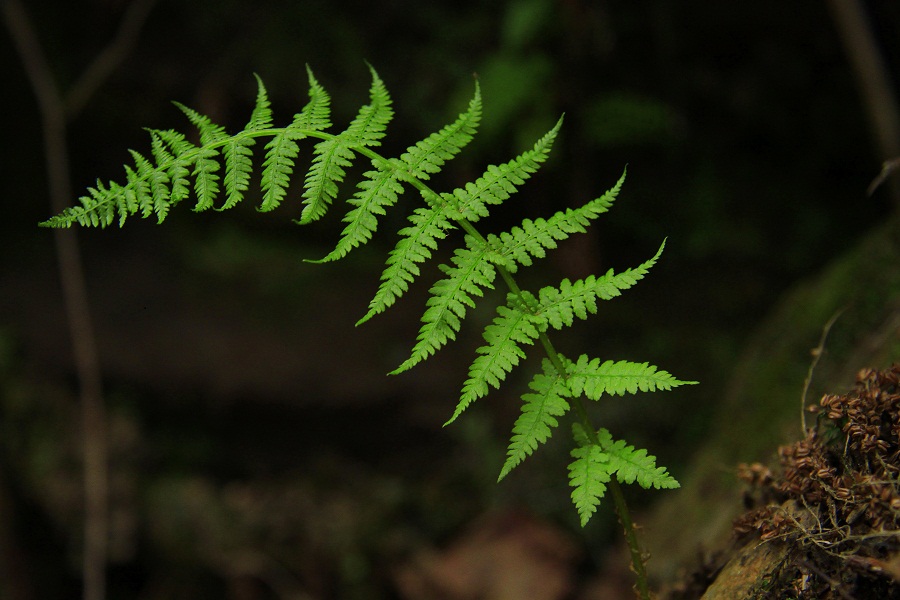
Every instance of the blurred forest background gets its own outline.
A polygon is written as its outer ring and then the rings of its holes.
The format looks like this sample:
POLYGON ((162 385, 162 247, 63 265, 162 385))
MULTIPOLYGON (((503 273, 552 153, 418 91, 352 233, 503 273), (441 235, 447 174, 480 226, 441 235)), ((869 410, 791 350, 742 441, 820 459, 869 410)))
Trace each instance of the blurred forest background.
MULTIPOLYGON (((560 338, 560 349, 619 360, 648 361, 698 385, 662 394, 613 399, 597 406, 597 423, 653 454, 680 479, 711 436, 769 438, 722 412, 737 370, 761 327, 790 290, 821 273, 896 215, 888 185, 865 195, 886 158, 877 145, 853 68, 826 3, 535 0, 341 3, 328 1, 158 1, 125 59, 68 125, 71 177, 76 195, 99 179, 121 181, 128 148, 150 153, 145 127, 191 129, 171 100, 181 101, 235 132, 249 119, 259 73, 268 88, 277 123, 287 123, 306 101, 306 63, 333 97, 335 127, 342 127, 365 101, 371 62, 393 96, 396 115, 385 140, 385 154, 397 153, 451 120, 465 107, 477 74, 484 95, 484 123, 472 146, 447 166, 436 183, 448 191, 529 147, 565 112, 564 128, 549 162, 491 222, 496 229, 582 203, 605 192, 628 166, 624 190, 608 215, 523 275, 528 287, 637 265, 668 238, 667 249, 648 279, 560 338)), ((163 227, 132 219, 123 230, 78 231, 103 376, 110 444, 109 598, 507 598, 478 589, 468 561, 484 565, 505 555, 519 583, 535 577, 550 589, 531 588, 532 598, 616 597, 596 577, 621 559, 611 504, 582 532, 567 495, 565 434, 496 485, 525 376, 517 377, 444 430, 489 310, 473 313, 458 342, 406 375, 386 377, 412 345, 429 283, 423 282, 392 311, 357 329, 404 211, 389 216, 373 242, 341 263, 321 266, 301 262, 327 254, 341 229, 337 214, 314 226, 298 228, 300 179, 276 213, 259 214, 252 198, 225 214, 174 210, 163 227), (540 560, 522 549, 544 547, 540 560)), ((0 39, 4 81, 2 265, 0 281, 0 598, 80 598, 83 509, 77 387, 52 235, 35 224, 50 216, 40 112, 8 31, 0 39)), ((60 89, 67 90, 114 35, 129 2, 29 0, 25 5, 60 89)), ((864 3, 876 43, 896 89, 900 65, 900 3, 874 0, 864 3)), ((795 415, 810 354, 832 307, 817 307, 813 335, 802 337, 791 359, 803 367, 784 381, 754 381, 788 397, 795 415)), ((644 515, 683 493, 635 491, 630 497, 644 515)), ((897 270, 879 277, 890 282, 872 302, 897 307, 897 270)), ((716 468, 731 481, 732 456, 718 456, 716 468)))

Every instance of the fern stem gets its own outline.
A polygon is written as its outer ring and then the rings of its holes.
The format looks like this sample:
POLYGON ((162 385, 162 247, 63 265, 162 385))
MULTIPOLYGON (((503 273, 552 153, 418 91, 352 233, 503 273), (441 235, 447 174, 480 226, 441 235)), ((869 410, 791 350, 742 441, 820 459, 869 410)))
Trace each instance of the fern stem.
MULTIPOLYGON (((612 477, 607 485, 612 494, 620 524, 622 525, 631 556, 632 568, 636 578, 635 588, 640 600, 650 600, 649 587, 641 549, 639 543, 635 526, 630 514, 621 486, 615 477, 612 477)), ((582 398, 578 397, 573 399, 571 403, 592 444, 600 446, 596 428, 592 424, 582 398)), ((539 339, 546 352, 547 356, 559 374, 565 374, 566 370, 561 358, 546 332, 540 332, 539 339)), ((521 290, 511 273, 505 267, 498 267, 498 271, 513 293, 521 296, 521 290)))
MULTIPOLYGON (((650 600, 648 580, 635 525, 632 519, 620 484, 614 475, 607 484, 608 488, 612 495, 619 521, 622 526, 631 557, 632 567, 636 580, 635 589, 640 600, 650 600)), ((595 429, 591 422, 582 398, 578 397, 572 400, 572 405, 580 420, 589 439, 592 444, 599 445, 599 440, 595 429)))
POLYGON ((640 600, 650 600, 650 595, 647 576, 644 564, 642 553, 637 536, 636 528, 632 520, 621 486, 614 476, 608 483, 608 488, 612 494, 619 520, 623 528, 631 554, 632 566, 636 578, 635 589, 640 600))
MULTIPOLYGON (((621 486, 614 476, 607 484, 612 495, 620 523, 622 525, 631 556, 632 568, 636 578, 635 589, 640 600, 650 600, 649 585, 635 526, 630 514, 621 486)), ((592 444, 600 446, 596 431, 589 417, 582 398, 573 398, 572 404, 592 444)), ((566 369, 560 356, 546 332, 541 332, 538 338, 545 350, 547 356, 558 373, 565 374, 566 369)), ((509 269, 497 264, 497 270, 511 292, 521 297, 522 291, 509 269)), ((468 234, 482 242, 486 240, 468 220, 462 220, 458 223, 468 234)), ((427 185, 413 178, 410 183, 419 189, 430 190, 427 185)), ((429 194, 422 194, 427 199, 429 194)))

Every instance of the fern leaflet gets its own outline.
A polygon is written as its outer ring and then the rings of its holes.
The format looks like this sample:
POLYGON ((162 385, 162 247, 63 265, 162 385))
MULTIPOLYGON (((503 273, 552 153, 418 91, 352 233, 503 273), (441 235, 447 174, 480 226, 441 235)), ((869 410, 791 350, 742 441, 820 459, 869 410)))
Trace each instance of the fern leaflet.
MULTIPOLYGON (((235 207, 243 198, 243 193, 248 189, 250 177, 252 170, 252 152, 251 148, 256 142, 255 138, 244 135, 236 135, 227 139, 222 152, 225 160, 225 175, 223 180, 226 196, 226 202, 217 210, 225 210, 235 207)), ((248 132, 262 130, 269 127, 272 119, 272 115, 266 90, 259 76, 255 75, 258 87, 257 99, 249 121, 243 130, 248 132)))
POLYGON ((471 365, 468 378, 463 387, 460 399, 453 415, 445 425, 454 421, 472 402, 488 394, 489 386, 498 388, 508 373, 526 356, 520 345, 525 344, 532 345, 539 335, 539 320, 528 312, 518 294, 509 293, 507 304, 497 306, 498 316, 484 329, 483 338, 488 344, 477 349, 478 356, 471 365))
MULTIPOLYGON (((299 223, 306 224, 322 217, 337 194, 339 186, 345 175, 344 167, 349 167, 354 156, 354 148, 379 145, 388 123, 392 117, 391 101, 382 81, 371 67, 372 83, 370 89, 370 103, 363 106, 346 130, 340 134, 322 141, 315 145, 313 163, 307 174, 304 195, 304 207, 299 223)), ((359 240, 359 235, 352 228, 344 231, 344 239, 359 240)))
POLYGON ((517 191, 517 186, 522 185, 546 161, 562 123, 562 117, 556 125, 534 144, 532 149, 501 165, 490 165, 478 179, 450 193, 441 194, 445 204, 455 207, 453 219, 465 219, 473 223, 489 214, 488 205, 499 205, 517 191))
POLYGON ((310 67, 306 67, 309 89, 308 94, 309 100, 300 113, 295 114, 290 127, 296 131, 310 130, 315 131, 323 131, 331 127, 330 112, 330 96, 316 79, 310 67))
POLYGON ((192 162, 191 153, 195 150, 195 146, 186 140, 183 135, 173 130, 151 130, 152 145, 153 153, 158 165, 157 171, 165 173, 170 185, 168 201, 163 200, 156 203, 155 209, 159 224, 163 221, 170 207, 179 203, 190 195, 190 182, 188 178, 192 162))
POLYGON ((429 259, 433 250, 437 249, 437 240, 446 238, 446 234, 453 226, 443 211, 430 207, 415 209, 408 219, 411 224, 399 231, 400 238, 395 247, 389 254, 379 288, 370 303, 368 313, 356 323, 361 324, 391 306, 401 295, 407 291, 409 286, 420 273, 419 264, 429 259))
POLYGON ((599 400, 602 394, 621 395, 672 389, 677 386, 697 383, 692 381, 680 381, 669 373, 647 363, 639 363, 607 360, 601 364, 599 358, 590 359, 585 355, 581 355, 576 362, 569 361, 566 366, 570 389, 574 395, 583 395, 592 400, 599 400))
POLYGON ((476 80, 475 93, 466 110, 451 124, 445 127, 409 148, 399 159, 406 174, 416 179, 425 180, 429 179, 431 174, 438 173, 446 161, 458 154, 472 139, 480 122, 482 106, 480 87, 476 80))
POLYGON ((528 387, 533 391, 522 396, 523 403, 522 412, 513 426, 513 433, 508 449, 508 455, 497 480, 502 480, 509 472, 537 449, 538 445, 548 441, 553 429, 559 425, 556 417, 564 415, 571 408, 565 398, 570 395, 564 375, 559 374, 548 359, 543 359, 543 372, 535 375, 528 387))
POLYGON ((136 151, 130 150, 131 155, 135 162, 136 170, 126 167, 126 173, 128 184, 125 189, 125 199, 126 211, 120 211, 120 219, 124 218, 128 212, 135 212, 139 210, 146 216, 152 213, 156 194, 164 193, 168 190, 159 186, 162 181, 157 178, 151 179, 153 169, 149 161, 136 151), (151 180, 156 183, 151 192, 151 180))
POLYGON ((615 275, 612 269, 600 277, 591 276, 574 282, 564 279, 558 288, 550 287, 542 288, 539 293, 540 313, 554 329, 559 329, 573 325, 574 317, 586 319, 588 315, 597 313, 597 298, 608 300, 621 295, 621 291, 631 287, 646 275, 659 258, 665 246, 665 240, 657 253, 650 259, 637 267, 615 275))
POLYGON ((493 289, 493 281, 496 275, 495 267, 487 260, 489 251, 486 245, 477 242, 471 235, 465 235, 466 247, 457 249, 451 259, 452 265, 442 264, 439 268, 448 276, 436 282, 430 290, 431 296, 427 302, 427 308, 421 319, 423 324, 417 337, 417 342, 413 349, 409 358, 390 374, 396 374, 405 371, 432 355, 450 340, 454 340, 469 307, 475 306, 472 296, 483 296, 482 288, 493 289))
POLYGON ((652 487, 659 489, 672 489, 680 487, 679 483, 672 477, 664 467, 657 467, 655 457, 648 455, 646 449, 636 449, 622 440, 615 441, 607 429, 600 429, 597 433, 598 443, 606 455, 611 471, 614 471, 619 482, 629 484, 636 482, 645 489, 652 487))
POLYGON ((570 454, 574 460, 568 466, 570 487, 572 487, 571 497, 579 514, 581 526, 585 526, 599 505, 606 492, 606 485, 611 479, 612 471, 608 455, 598 446, 594 444, 580 445, 573 449, 570 454))
POLYGON ((219 191, 219 175, 217 174, 220 169, 218 144, 229 138, 223 127, 215 124, 206 116, 201 114, 177 102, 175 104, 199 130, 201 146, 197 150, 193 174, 195 181, 194 190, 198 201, 193 210, 197 212, 206 210, 213 206, 215 198, 219 191))
POLYGON ((297 141, 306 137, 309 130, 318 131, 326 129, 331 126, 330 117, 330 97, 314 76, 311 70, 307 66, 307 72, 309 83, 309 101, 295 117, 291 125, 277 132, 266 146, 267 153, 264 161, 261 182, 263 197, 259 210, 264 213, 273 210, 279 206, 286 193, 294 167, 294 161, 300 152, 297 141))
POLYGON ((271 106, 266 89, 261 79, 258 75, 254 74, 257 84, 257 98, 249 120, 244 130, 253 131, 263 130, 270 127, 272 122, 272 115, 271 106))

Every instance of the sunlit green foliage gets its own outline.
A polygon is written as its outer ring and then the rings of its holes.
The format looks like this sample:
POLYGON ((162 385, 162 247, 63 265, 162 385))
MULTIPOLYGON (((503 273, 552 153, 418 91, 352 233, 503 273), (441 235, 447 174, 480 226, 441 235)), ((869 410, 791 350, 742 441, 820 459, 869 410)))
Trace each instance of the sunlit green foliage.
POLYGON ((658 260, 665 244, 650 259, 635 268, 544 287, 535 293, 520 288, 512 275, 545 255, 570 235, 585 232, 588 225, 610 208, 620 191, 625 175, 607 193, 578 207, 559 211, 546 218, 525 219, 505 232, 483 235, 473 225, 510 197, 545 163, 562 123, 561 119, 529 149, 506 163, 488 166, 480 177, 449 192, 437 192, 427 183, 473 139, 481 120, 481 93, 478 84, 466 109, 453 122, 411 146, 398 157, 390 158, 375 152, 393 115, 392 100, 377 73, 370 68, 372 79, 368 101, 343 132, 331 133, 330 98, 309 70, 309 101, 287 127, 274 127, 267 92, 259 77, 257 99, 246 128, 232 135, 203 115, 177 104, 200 134, 198 146, 176 131, 150 130, 153 162, 132 150, 133 166, 125 166, 126 184, 98 182, 75 206, 43 223, 51 227, 121 225, 133 214, 164 220, 172 207, 194 192, 196 212, 214 208, 221 193, 226 197, 218 210, 233 208, 242 201, 253 176, 256 138, 267 138, 261 168, 261 212, 276 209, 288 196, 301 140, 314 138, 313 157, 303 182, 301 225, 323 218, 337 199, 348 169, 359 155, 371 162, 348 201, 343 231, 334 249, 317 263, 338 260, 373 238, 380 217, 412 186, 425 203, 413 209, 386 261, 380 285, 359 324, 390 308, 420 275, 420 267, 455 229, 463 229, 462 243, 454 249, 449 261, 439 266, 444 277, 432 285, 416 341, 408 358, 392 372, 399 374, 431 356, 456 337, 467 314, 501 278, 508 289, 505 302, 496 307, 496 315, 483 331, 484 345, 478 348, 449 424, 474 402, 501 384, 538 341, 546 356, 522 398, 522 411, 515 423, 500 480, 545 442, 567 414, 576 413, 569 475, 573 501, 584 525, 594 513, 612 477, 647 488, 677 488, 677 482, 644 451, 613 439, 606 429, 592 431, 581 404, 583 397, 596 402, 603 397, 668 389, 688 383, 645 363, 596 359, 583 354, 573 362, 555 351, 547 334, 598 312, 598 301, 612 299, 641 280, 658 260))

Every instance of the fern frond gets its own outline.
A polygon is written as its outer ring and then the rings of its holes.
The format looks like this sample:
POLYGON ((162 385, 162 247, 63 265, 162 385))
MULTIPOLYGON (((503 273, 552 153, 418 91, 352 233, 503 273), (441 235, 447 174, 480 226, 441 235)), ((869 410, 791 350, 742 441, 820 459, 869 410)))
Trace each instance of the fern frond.
POLYGON ((420 273, 418 265, 426 261, 437 247, 437 240, 446 238, 446 232, 454 227, 442 210, 430 208, 416 208, 408 218, 410 225, 400 230, 398 234, 400 238, 389 254, 379 288, 369 304, 368 313, 356 323, 362 324, 394 304, 420 273))
POLYGON ((317 143, 314 148, 314 160, 305 178, 304 202, 304 207, 298 224, 306 224, 316 220, 325 214, 329 206, 337 195, 338 187, 346 174, 344 168, 351 166, 354 153, 349 147, 349 139, 343 135, 338 135, 317 143))
POLYGON ((621 295, 621 291, 630 288, 646 275, 659 258, 665 246, 665 240, 658 251, 652 258, 635 268, 616 274, 611 269, 601 277, 590 276, 584 279, 571 282, 567 279, 563 279, 559 287, 544 287, 539 292, 540 313, 554 329, 571 326, 575 317, 586 319, 588 315, 597 313, 597 299, 608 300, 621 295))
MULTIPOLYGON (((432 250, 436 249, 437 240, 445 238, 447 230, 453 228, 451 221, 465 220, 471 223, 488 214, 487 204, 499 204, 516 191, 516 185, 520 185, 533 174, 546 159, 562 122, 561 118, 555 126, 534 145, 533 149, 500 166, 492 165, 475 181, 453 191, 429 198, 424 190, 429 208, 416 210, 410 218, 411 225, 399 231, 400 239, 388 258, 378 291, 370 303, 368 312, 357 324, 361 324, 389 307, 407 290, 409 284, 421 273, 417 265, 430 258, 432 250)), ((470 114, 476 107, 480 112, 480 98, 476 88, 476 96, 470 104, 469 111, 461 115, 454 124, 443 129, 457 129, 472 121, 470 114)), ((354 210, 347 216, 357 222, 366 212, 381 214, 381 204, 376 204, 362 212, 368 203, 359 205, 360 215, 354 210)), ((410 156, 439 132, 406 151, 410 156)), ((370 217, 372 231, 375 226, 375 217, 370 217)))
POLYGON ((257 74, 253 74, 258 84, 257 98, 250 118, 244 130, 253 131, 262 130, 268 128, 272 122, 272 113, 268 97, 267 92, 261 78, 257 74))
POLYGON ((399 158, 404 170, 408 175, 421 180, 428 180, 431 174, 438 173, 445 162, 457 155, 472 139, 480 122, 482 109, 480 87, 476 80, 475 92, 467 108, 455 121, 411 147, 399 158))
POLYGON ((380 140, 384 137, 387 126, 393 117, 392 100, 383 82, 373 67, 369 65, 372 81, 369 92, 370 103, 362 107, 347 129, 346 134, 354 145, 366 147, 376 147, 380 145, 380 140))
POLYGON ((290 126, 277 132, 265 146, 266 152, 261 179, 263 198, 259 210, 264 213, 273 210, 279 206, 285 195, 294 167, 294 162, 299 153, 298 140, 307 137, 306 131, 321 131, 331 126, 330 115, 330 96, 315 78, 311 69, 307 65, 307 72, 309 84, 309 100, 300 113, 296 114, 290 126))
POLYGON ((478 179, 448 193, 442 194, 443 200, 450 205, 456 207, 453 213, 455 220, 465 219, 473 223, 489 214, 487 205, 499 205, 517 191, 517 186, 521 185, 536 172, 548 157, 554 141, 562 124, 562 117, 556 125, 534 144, 532 149, 501 165, 490 165, 478 179))
POLYGON ((148 161, 138 160, 138 154, 134 153, 139 170, 149 183, 153 204, 145 209, 142 216, 146 218, 153 214, 157 214, 160 221, 164 218, 170 204, 176 203, 174 192, 170 187, 172 183, 168 172, 155 168, 148 161))
POLYGON ((498 388, 509 372, 526 356, 520 345, 525 344, 532 345, 539 335, 539 330, 535 323, 535 318, 523 306, 518 294, 510 293, 506 305, 497 306, 497 315, 485 329, 483 335, 486 345, 479 347, 476 351, 478 355, 470 367, 467 379, 463 386, 459 402, 452 416, 445 425, 451 423, 475 400, 488 394, 489 386, 498 388))
POLYGON ((193 210, 197 212, 204 211, 212 207, 219 190, 219 177, 218 172, 221 168, 219 161, 219 151, 216 145, 229 138, 223 127, 214 123, 206 116, 176 101, 175 104, 199 130, 201 146, 196 150, 197 154, 193 164, 194 190, 197 202, 193 210))
POLYGON ((307 64, 306 68, 309 86, 308 94, 309 100, 300 113, 295 114, 290 128, 296 130, 304 130, 323 131, 331 127, 330 112, 330 96, 316 79, 310 67, 307 64))
POLYGON ((556 417, 564 415, 570 408, 565 398, 569 393, 564 376, 559 373, 548 359, 543 360, 543 372, 535 375, 529 386, 533 393, 523 394, 522 412, 514 424, 512 437, 508 449, 506 461, 501 470, 498 481, 502 480, 510 471, 535 451, 539 444, 545 443, 552 433, 552 428, 559 426, 556 417))
POLYGON ((472 296, 483 296, 482 288, 493 288, 493 282, 497 271, 487 258, 490 251, 487 246, 478 242, 471 235, 465 235, 466 247, 457 249, 451 259, 452 265, 442 264, 439 268, 446 274, 445 278, 438 281, 430 290, 431 296, 427 302, 427 308, 421 319, 423 324, 417 337, 417 342, 413 349, 409 358, 390 374, 396 374, 405 371, 432 355, 450 340, 454 340, 467 311, 467 307, 474 307, 472 296))
POLYGON ((524 219, 521 226, 514 227, 508 232, 488 236, 488 243, 497 250, 497 255, 507 269, 513 274, 517 271, 518 265, 531 266, 533 258, 543 258, 548 250, 556 248, 557 242, 566 239, 573 233, 584 233, 590 222, 609 209, 619 192, 625 177, 623 173, 616 185, 600 197, 578 208, 558 212, 548 219, 524 219))
POLYGON ((151 163, 139 153, 133 150, 128 150, 135 162, 136 170, 125 167, 130 190, 126 199, 127 210, 120 209, 120 227, 124 221, 127 215, 140 210, 145 218, 154 212, 154 206, 160 198, 164 198, 168 195, 167 178, 164 173, 157 172, 151 163))
POLYGON ((229 136, 223 127, 212 122, 210 118, 194 110, 179 102, 172 102, 177 107, 188 117, 189 121, 197 127, 199 134, 201 146, 214 144, 222 141, 229 136))
POLYGON ((177 204, 189 196, 190 192, 190 183, 188 178, 194 158, 193 154, 196 147, 185 139, 183 135, 173 130, 150 130, 153 154, 158 166, 158 170, 164 170, 171 186, 168 202, 160 201, 155 208, 159 224, 163 221, 170 207, 177 204))
POLYGON ((612 471, 608 455, 598 446, 594 444, 587 444, 574 448, 570 454, 574 460, 568 466, 570 487, 572 487, 571 497, 579 514, 581 526, 584 527, 596 510, 605 494, 607 484, 611 479, 612 471))
POLYGON ((215 147, 201 146, 198 151, 192 174, 194 178, 194 191, 197 198, 197 203, 193 210, 198 213, 212 207, 219 190, 219 176, 217 172, 222 168, 218 160, 219 152, 215 147))
POLYGON ((235 207, 243 198, 243 193, 248 189, 252 167, 252 152, 251 148, 255 143, 255 139, 248 136, 234 136, 227 141, 222 151, 225 162, 225 175, 223 180, 226 197, 226 202, 217 210, 225 210, 235 207))
MULTIPOLYGON (((377 73, 370 67, 372 82, 370 89, 370 103, 363 106, 346 130, 338 135, 320 142, 315 146, 313 163, 306 177, 304 197, 304 207, 299 223, 306 224, 321 218, 336 197, 339 185, 345 176, 344 168, 351 166, 351 162, 355 155, 353 147, 377 146, 384 135, 386 127, 393 116, 390 97, 377 73)), ((357 245, 369 239, 356 231, 354 225, 360 223, 358 219, 352 218, 342 237, 343 247, 355 241, 357 245)), ((366 190, 371 190, 373 186, 368 186, 366 190)), ((379 188, 377 182, 374 187, 379 188)))
POLYGON ((647 363, 639 363, 607 360, 601 364, 599 359, 581 355, 576 362, 567 361, 566 368, 571 392, 578 397, 582 394, 592 400, 599 400, 603 394, 620 395, 671 389, 678 386, 696 384, 696 381, 680 381, 669 373, 647 363))
POLYGON ((299 153, 299 146, 295 140, 303 137, 292 125, 275 134, 265 147, 266 151, 266 157, 263 163, 263 171, 261 177, 261 186, 263 193, 263 198, 259 208, 260 212, 268 212, 278 207, 286 194, 294 166, 294 162, 299 153))
POLYGON ((606 456, 610 470, 616 474, 617 480, 621 483, 630 484, 636 482, 645 489, 652 487, 659 489, 672 489, 679 488, 680 484, 668 472, 666 468, 657 466, 655 457, 647 454, 645 449, 636 449, 622 440, 615 441, 607 429, 600 429, 597 433, 599 444, 606 456))
POLYGON ((248 189, 252 168, 252 152, 251 148, 256 142, 255 138, 243 133, 267 129, 272 123, 272 113, 267 93, 261 78, 254 74, 258 86, 257 99, 249 120, 243 131, 239 134, 231 137, 226 141, 222 151, 225 163, 225 173, 223 181, 226 198, 225 203, 217 209, 221 211, 233 208, 243 199, 243 193, 248 189))
MULTIPOLYGON (((473 137, 481 116, 481 102, 480 89, 476 82, 476 91, 466 110, 452 123, 407 149, 399 158, 382 163, 373 160, 375 170, 366 172, 357 192, 348 202, 355 207, 343 219, 347 224, 335 249, 319 262, 340 259, 355 247, 370 240, 377 226, 377 215, 384 215, 386 208, 395 204, 402 189, 400 181, 410 178, 427 180, 432 173, 439 172, 443 164, 458 153, 473 137)), ((372 69, 373 77, 372 105, 377 109, 372 112, 370 121, 361 113, 356 128, 352 124, 347 133, 358 137, 357 145, 373 145, 381 136, 377 135, 379 125, 382 130, 391 117, 389 97, 383 87, 376 89, 382 83, 372 69), (354 133, 363 128, 364 134, 354 133)))

